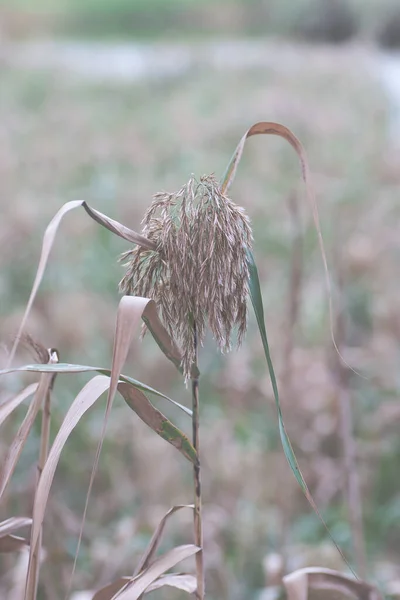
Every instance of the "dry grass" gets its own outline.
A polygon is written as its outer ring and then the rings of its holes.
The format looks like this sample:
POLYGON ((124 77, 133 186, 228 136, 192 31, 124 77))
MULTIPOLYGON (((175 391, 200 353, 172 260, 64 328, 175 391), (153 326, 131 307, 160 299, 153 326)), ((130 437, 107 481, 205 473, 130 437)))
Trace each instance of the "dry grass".
MULTIPOLYGON (((176 83, 129 88, 94 87, 76 81, 5 69, 1 93, 3 143, 1 151, 3 212, 1 265, 4 284, 2 331, 6 335, 16 329, 30 284, 44 225, 63 201, 80 196, 135 229, 154 189, 177 189, 191 171, 221 173, 240 132, 253 120, 265 118, 286 122, 299 134, 310 153, 327 245, 341 245, 341 262, 351 282, 344 296, 348 309, 347 359, 373 377, 372 383, 352 377, 350 387, 356 406, 358 457, 365 501, 365 529, 374 576, 384 579, 399 578, 395 558, 398 548, 395 477, 398 452, 395 427, 397 386, 396 363, 397 300, 395 255, 398 249, 396 193, 399 183, 392 152, 384 146, 385 103, 367 77, 350 58, 344 67, 328 54, 304 61, 304 68, 255 72, 215 77, 201 73, 176 83), (83 152, 77 152, 77 140, 86 140, 83 152)), ((229 355, 223 364, 207 339, 199 363, 204 375, 203 481, 205 504, 205 541, 210 597, 250 596, 265 585, 261 559, 273 549, 286 553, 290 567, 316 562, 316 544, 320 564, 343 568, 335 553, 323 557, 318 522, 309 518, 276 442, 276 428, 272 404, 265 407, 264 394, 269 385, 260 362, 261 350, 250 321, 248 342, 238 355, 229 355)), ((126 407, 116 404, 89 509, 76 580, 80 590, 131 571, 160 517, 171 504, 190 498, 190 480, 173 448, 152 436, 140 422, 126 419, 126 407), (117 545, 118 556, 109 555, 117 545)), ((336 537, 347 548, 346 520, 340 500, 343 474, 337 426, 336 395, 328 353, 329 337, 323 279, 314 236, 306 225, 301 307, 295 328, 291 378, 295 390, 285 400, 286 424, 299 454, 304 474, 336 537)), ((63 359, 102 364, 108 361, 119 278, 114 259, 126 246, 78 214, 64 224, 47 278, 32 315, 30 331, 47 345, 61 348, 63 359)), ((250 143, 232 196, 252 216, 265 294, 267 325, 279 373, 282 328, 288 317, 284 299, 291 240, 284 199, 297 185, 297 164, 285 146, 272 140, 250 143)), ((95 410, 76 432, 61 461, 48 511, 43 543, 50 555, 44 566, 41 592, 52 600, 66 588, 102 415, 95 410)), ((132 372, 181 401, 185 391, 174 383, 174 372, 146 339, 139 354, 134 347, 132 372)), ((8 504, 18 515, 29 511, 35 483, 32 453, 39 435, 34 431, 10 490, 8 504)), ((75 389, 66 392, 60 376, 55 389, 54 420, 57 428, 75 389)), ((2 432, 1 451, 5 451, 19 420, 17 415, 2 432)), ((22 379, 8 376, 3 393, 5 397, 17 389, 22 379)), ((168 542, 185 543, 179 526, 171 528, 168 542)), ((11 573, 12 562, 5 561, 4 569, 11 573)))

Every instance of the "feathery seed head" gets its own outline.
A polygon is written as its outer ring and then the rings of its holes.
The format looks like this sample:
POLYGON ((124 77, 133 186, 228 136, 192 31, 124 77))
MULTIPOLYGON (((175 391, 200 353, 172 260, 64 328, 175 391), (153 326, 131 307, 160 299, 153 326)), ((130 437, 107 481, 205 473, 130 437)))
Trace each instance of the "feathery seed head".
POLYGON ((252 243, 252 235, 249 220, 243 210, 222 194, 214 176, 204 176, 198 181, 193 177, 176 193, 157 193, 144 216, 142 234, 157 244, 157 250, 150 250, 138 246, 122 255, 122 259, 126 259, 127 272, 120 283, 120 289, 123 293, 153 298, 160 309, 162 319, 169 332, 183 347, 182 365, 185 378, 189 378, 191 367, 195 358, 194 338, 194 322, 198 341, 202 344, 207 320, 221 352, 230 350, 232 329, 238 326, 238 345, 242 340, 246 330, 248 285, 249 275, 246 254, 252 243))

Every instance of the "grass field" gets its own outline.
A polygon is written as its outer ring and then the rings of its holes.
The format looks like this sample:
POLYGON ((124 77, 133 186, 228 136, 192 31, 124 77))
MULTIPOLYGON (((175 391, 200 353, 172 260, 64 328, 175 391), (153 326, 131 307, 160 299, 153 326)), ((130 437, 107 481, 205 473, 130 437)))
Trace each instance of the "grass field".
MULTIPOLYGON (((2 65, 0 92, 1 286, 0 336, 6 341, 15 333, 33 281, 45 225, 64 202, 83 197, 98 209, 136 229, 154 192, 179 189, 192 173, 221 175, 241 135, 254 121, 273 120, 286 124, 300 137, 309 155, 332 277, 339 273, 346 283, 333 302, 344 307, 347 322, 343 350, 347 360, 369 378, 351 376, 347 385, 354 413, 366 537, 371 578, 384 583, 398 578, 400 503, 398 480, 399 443, 398 314, 398 198, 400 179, 394 149, 387 145, 388 106, 377 85, 351 52, 345 62, 329 49, 312 50, 299 47, 297 63, 280 68, 278 50, 275 68, 216 73, 199 69, 181 78, 137 84, 98 84, 66 75, 2 65)), ((253 319, 247 341, 241 352, 219 357, 210 338, 199 355, 202 378, 202 435, 206 546, 209 598, 254 598, 269 581, 262 564, 273 551, 284 557, 288 569, 313 563, 343 569, 343 563, 302 496, 281 452, 271 389, 253 319)), ((279 376, 283 374, 291 297, 289 290, 293 233, 289 197, 299 200, 304 237, 299 318, 295 326, 291 390, 283 400, 285 422, 307 481, 336 540, 352 558, 350 533, 342 490, 344 477, 337 400, 343 386, 335 380, 322 264, 308 206, 305 202, 295 153, 281 139, 265 137, 248 142, 231 198, 246 208, 253 222, 271 349, 279 376)), ((191 472, 183 460, 116 401, 92 495, 76 578, 76 589, 91 588, 130 571, 160 517, 173 504, 191 501, 191 472)), ((115 259, 129 245, 100 228, 78 211, 65 218, 29 326, 29 332, 46 346, 57 347, 64 362, 109 365, 118 298, 117 285, 124 271, 115 259)), ((45 545, 49 558, 43 570, 42 597, 51 600, 62 597, 68 578, 103 414, 100 408, 88 414, 67 445, 54 485, 45 528, 45 545)), ((149 338, 133 346, 128 373, 188 404, 188 394, 171 367, 149 338)), ((2 513, 30 511, 35 475, 35 433, 26 448, 2 513)), ((54 429, 84 378, 58 377, 55 392, 54 429)), ((191 535, 189 520, 169 528, 165 544, 184 543, 191 535)), ((19 422, 15 416, 1 434, 0 453, 4 453, 19 422)), ((3 397, 22 386, 23 377, 11 376, 1 381, 3 397)), ((187 428, 180 415, 171 413, 180 426, 187 428)), ((1 569, 13 569, 9 558, 1 569)))

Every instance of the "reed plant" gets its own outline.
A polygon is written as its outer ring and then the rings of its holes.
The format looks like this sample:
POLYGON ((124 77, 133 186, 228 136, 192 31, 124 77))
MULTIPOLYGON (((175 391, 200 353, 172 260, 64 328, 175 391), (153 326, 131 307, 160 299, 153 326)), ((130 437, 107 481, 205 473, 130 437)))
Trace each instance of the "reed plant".
MULTIPOLYGON (((144 216, 140 233, 132 230, 79 200, 67 203, 57 213, 45 232, 40 261, 26 310, 9 356, 9 365, 0 374, 25 371, 41 374, 38 383, 32 384, 0 405, 0 425, 27 397, 33 397, 26 415, 9 449, 0 473, 0 500, 4 494, 30 432, 38 416, 42 412, 41 444, 38 454, 38 476, 32 515, 7 519, 0 524, 0 549, 4 552, 29 547, 29 559, 22 599, 37 600, 41 558, 42 528, 54 473, 66 442, 84 414, 107 391, 107 403, 89 487, 80 535, 81 540, 86 511, 114 398, 118 391, 130 409, 155 433, 174 446, 191 465, 193 472, 193 504, 177 504, 165 514, 133 573, 118 579, 90 596, 94 600, 133 600, 164 586, 171 586, 202 599, 207 595, 203 553, 200 432, 201 381, 198 358, 207 328, 211 331, 216 344, 223 353, 229 352, 236 341, 239 346, 245 338, 249 300, 254 310, 275 398, 279 432, 285 456, 292 471, 314 511, 322 519, 299 467, 284 425, 277 383, 268 344, 258 271, 252 249, 253 239, 250 221, 244 211, 228 196, 247 139, 255 135, 266 134, 279 135, 290 143, 298 155, 307 196, 314 219, 325 271, 330 308, 332 340, 335 345, 330 279, 306 155, 300 142, 288 128, 275 123, 261 122, 252 126, 241 139, 222 179, 218 181, 214 175, 192 177, 175 193, 156 193, 144 216), (121 256, 126 272, 120 284, 122 294, 117 313, 112 363, 109 368, 59 362, 63 351, 47 350, 26 337, 27 322, 60 222, 66 213, 82 206, 88 215, 104 227, 134 245, 121 256), (143 334, 148 331, 166 357, 174 364, 183 380, 191 388, 192 408, 183 406, 161 392, 123 373, 131 341, 141 322, 143 334), (96 373, 74 399, 49 450, 49 425, 51 410, 51 392, 57 373, 96 373), (160 556, 156 555, 168 518, 182 509, 193 511, 194 533, 192 542, 171 549, 160 556), (192 421, 192 440, 153 404, 154 399, 161 399, 179 407, 192 421), (12 364, 21 339, 37 349, 38 362, 18 367, 12 364), (195 573, 168 573, 179 563, 190 556, 195 556, 195 573), (16 530, 30 525, 30 539, 14 536, 16 530)), ((294 574, 284 581, 289 598, 306 598, 308 587, 336 588, 367 598, 380 598, 374 586, 338 573, 315 569, 294 574)))

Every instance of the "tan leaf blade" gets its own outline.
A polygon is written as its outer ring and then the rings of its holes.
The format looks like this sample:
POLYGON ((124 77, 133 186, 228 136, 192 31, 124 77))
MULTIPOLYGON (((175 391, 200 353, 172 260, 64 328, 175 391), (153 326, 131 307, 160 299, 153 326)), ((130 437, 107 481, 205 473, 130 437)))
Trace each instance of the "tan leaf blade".
POLYGON ((382 600, 382 596, 375 587, 363 581, 353 579, 334 570, 322 568, 303 568, 283 577, 283 581, 286 591, 288 600, 308 600, 309 589, 326 590, 330 590, 340 592, 352 598, 356 598, 364 600, 382 600))
POLYGON ((58 228, 61 221, 65 214, 74 209, 82 205, 82 201, 72 201, 63 205, 50 222, 46 229, 43 239, 40 259, 30 296, 14 343, 8 360, 8 365, 10 365, 14 357, 16 349, 20 340, 40 284, 43 277, 51 249, 53 245, 58 228))
POLYGON ((0 523, 0 553, 6 553, 18 551, 29 545, 29 542, 24 538, 12 535, 13 532, 23 527, 31 525, 33 519, 25 517, 12 517, 0 523))
MULTIPOLYGON (((110 376, 112 370, 101 367, 63 363, 51 364, 47 363, 45 364, 33 364, 1 370, 0 371, 0 376, 15 372, 57 373, 65 374, 72 373, 95 372, 110 376)), ((164 399, 171 403, 190 416, 192 416, 192 410, 186 407, 152 387, 137 380, 131 377, 120 374, 120 380, 127 383, 144 392, 153 394, 157 397, 164 399)), ((3 405, 7 417, 11 410, 7 408, 8 403, 12 403, 17 400, 13 398, 0 405, 0 426, 5 417, 2 419, 2 411, 3 405)), ((32 384, 37 387, 38 384, 32 384)), ((23 397, 19 403, 23 401, 23 397)))
POLYGON ((152 584, 146 589, 145 594, 149 593, 153 591, 162 587, 167 586, 173 587, 187 592, 191 594, 195 592, 197 588, 197 583, 196 579, 193 575, 189 574, 177 574, 174 573, 170 574, 164 575, 159 578, 152 584))
MULTIPOLYGON (((178 370, 182 373, 181 360, 182 362, 182 353, 181 351, 175 342, 171 337, 159 318, 155 302, 151 301, 146 307, 142 317, 153 337, 160 348, 167 358, 175 365, 178 370)), ((198 372, 193 374, 193 376, 198 376, 198 372)))
POLYGON ((153 558, 161 540, 166 524, 169 518, 176 512, 184 508, 194 509, 194 505, 176 505, 169 509, 161 520, 156 529, 150 541, 148 546, 143 555, 135 571, 135 576, 142 571, 148 567, 153 558))
POLYGON ((35 547, 44 517, 47 502, 50 489, 58 462, 63 448, 69 436, 80 420, 85 413, 109 387, 110 380, 107 376, 98 375, 88 382, 77 395, 67 413, 50 450, 49 455, 41 475, 35 498, 33 510, 33 518, 31 538, 31 546, 35 547))
POLYGON ((41 254, 36 274, 29 299, 14 343, 8 361, 9 366, 12 362, 16 349, 19 343, 40 284, 42 280, 50 253, 61 221, 68 212, 78 207, 83 206, 88 214, 99 223, 125 239, 154 250, 154 244, 142 236, 116 222, 88 206, 86 202, 81 200, 77 200, 65 203, 52 219, 47 227, 43 238, 41 254))
POLYGON ((125 589, 115 595, 113 600, 137 600, 147 589, 151 584, 167 571, 183 560, 197 553, 201 549, 192 544, 188 544, 174 548, 157 559, 144 571, 143 571, 128 584, 125 589))
POLYGON ((93 466, 87 494, 82 522, 74 564, 70 581, 70 587, 72 584, 72 578, 74 573, 81 540, 83 532, 83 525, 85 521, 90 495, 98 465, 102 446, 104 439, 109 416, 119 381, 120 376, 127 357, 134 332, 138 324, 141 320, 145 311, 146 307, 154 302, 148 298, 132 296, 123 296, 120 301, 117 313, 116 326, 114 338, 113 353, 106 408, 103 424, 93 466))
POLYGON ((29 542, 24 538, 12 535, 7 535, 0 537, 0 553, 7 553, 19 551, 23 548, 29 545, 29 542))
POLYGON ((197 456, 196 452, 188 438, 170 421, 159 411, 153 406, 143 392, 125 383, 118 383, 118 390, 132 410, 138 415, 140 419, 150 427, 157 434, 175 447, 190 461, 195 465, 197 462, 197 456))
POLYGON ((35 383, 28 386, 21 392, 18 395, 8 399, 0 405, 0 426, 8 416, 27 398, 33 394, 34 394, 38 387, 39 383, 35 383))
POLYGON ((27 517, 12 517, 0 523, 0 538, 7 535, 11 534, 15 531, 23 527, 30 526, 32 522, 32 519, 27 517))
POLYGON ((42 404, 52 382, 53 374, 42 374, 35 393, 35 396, 29 407, 26 415, 20 427, 9 448, 4 462, 2 468, 0 476, 0 498, 1 498, 8 484, 13 473, 23 448, 42 404))
POLYGON ((108 217, 102 213, 92 208, 84 201, 82 205, 91 218, 95 220, 95 221, 120 237, 135 244, 139 245, 150 250, 157 250, 156 245, 151 241, 145 237, 130 229, 118 222, 108 217))

